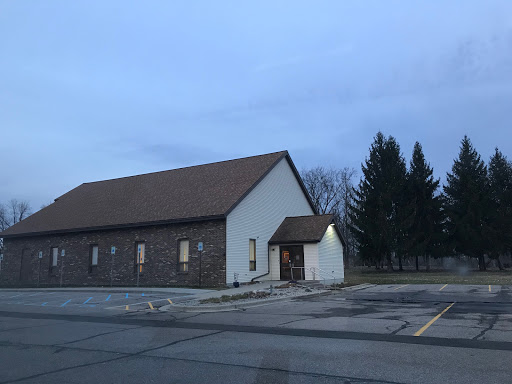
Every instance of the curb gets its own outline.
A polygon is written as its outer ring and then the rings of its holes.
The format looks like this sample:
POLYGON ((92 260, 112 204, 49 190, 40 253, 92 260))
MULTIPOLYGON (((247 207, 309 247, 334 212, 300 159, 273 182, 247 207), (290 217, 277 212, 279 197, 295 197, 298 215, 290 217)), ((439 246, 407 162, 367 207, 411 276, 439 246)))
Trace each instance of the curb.
POLYGON ((235 311, 235 310, 265 305, 283 301, 287 301, 299 298, 310 298, 332 294, 332 291, 328 291, 324 292, 302 295, 282 297, 264 300, 259 300, 259 302, 246 302, 237 304, 217 305, 192 306, 188 306, 176 304, 168 304, 159 308, 159 310, 164 312, 176 310, 184 312, 216 312, 235 311))
POLYGON ((376 284, 367 283, 363 283, 357 285, 351 286, 344 288, 339 289, 341 290, 354 291, 356 291, 360 290, 377 286, 376 284))
POLYGON ((74 288, 0 288, 0 292, 17 292, 21 291, 30 292, 70 292, 119 292, 123 293, 128 292, 161 293, 160 294, 166 293, 170 294, 177 293, 186 293, 179 290, 187 290, 187 294, 193 295, 198 294, 205 293, 204 290, 188 288, 166 288, 124 287, 78 287, 74 288))
POLYGON ((358 285, 342 288, 335 290, 331 290, 324 292, 295 296, 291 296, 265 300, 261 300, 260 302, 247 302, 238 304, 216 305, 192 306, 188 306, 176 304, 168 304, 159 308, 160 311, 166 312, 176 310, 184 312, 220 312, 231 311, 270 304, 272 304, 276 302, 292 300, 298 298, 311 298, 330 295, 342 290, 355 291, 360 290, 375 286, 375 284, 364 283, 358 285))

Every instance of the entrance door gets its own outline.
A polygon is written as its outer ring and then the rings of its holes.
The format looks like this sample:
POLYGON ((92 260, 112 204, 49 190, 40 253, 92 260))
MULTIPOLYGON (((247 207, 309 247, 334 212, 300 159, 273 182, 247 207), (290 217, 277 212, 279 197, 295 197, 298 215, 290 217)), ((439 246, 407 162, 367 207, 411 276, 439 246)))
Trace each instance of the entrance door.
POLYGON ((32 257, 31 252, 29 249, 23 249, 22 252, 21 264, 20 273, 20 281, 23 282, 27 283, 31 281, 31 255, 32 257))
POLYGON ((291 246, 280 246, 280 279, 289 281, 290 280, 304 280, 304 256, 303 245, 295 245, 291 246))

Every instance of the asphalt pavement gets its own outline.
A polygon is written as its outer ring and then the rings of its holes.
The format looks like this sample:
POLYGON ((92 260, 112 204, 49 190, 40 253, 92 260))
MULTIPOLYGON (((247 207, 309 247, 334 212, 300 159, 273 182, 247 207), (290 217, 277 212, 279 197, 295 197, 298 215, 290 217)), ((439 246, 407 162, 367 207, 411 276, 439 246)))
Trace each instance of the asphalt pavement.
POLYGON ((190 299, 197 293, 178 289, 163 292, 53 291, 0 290, 0 383, 91 383, 271 383, 509 383, 512 375, 512 288, 507 286, 412 285, 384 285, 336 292, 325 296, 297 299, 230 312, 209 313, 161 312, 158 306, 190 299))

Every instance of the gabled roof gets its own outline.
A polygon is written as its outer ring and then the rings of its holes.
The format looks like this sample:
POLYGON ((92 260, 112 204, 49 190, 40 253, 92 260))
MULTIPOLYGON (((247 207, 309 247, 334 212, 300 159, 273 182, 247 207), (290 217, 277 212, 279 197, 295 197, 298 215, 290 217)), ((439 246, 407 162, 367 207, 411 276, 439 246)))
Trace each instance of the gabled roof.
MULTIPOLYGON (((332 214, 326 214, 324 215, 316 215, 292 217, 286 217, 269 241, 269 244, 281 244, 304 243, 320 242, 322 239, 326 231, 328 226, 332 223, 334 218, 332 214)), ((344 243, 343 239, 340 235, 340 240, 344 243)))
POLYGON ((312 207, 309 196, 287 151, 165 171, 83 184, 63 195, 47 207, 0 233, 0 237, 10 237, 104 229, 223 218, 267 175, 280 160, 287 159, 312 207))

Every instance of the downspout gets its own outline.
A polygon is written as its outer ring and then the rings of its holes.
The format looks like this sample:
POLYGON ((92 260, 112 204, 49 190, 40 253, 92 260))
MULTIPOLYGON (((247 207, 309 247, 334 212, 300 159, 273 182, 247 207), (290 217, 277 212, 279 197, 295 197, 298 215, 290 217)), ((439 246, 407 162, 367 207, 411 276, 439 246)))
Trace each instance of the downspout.
POLYGON ((251 279, 251 282, 253 282, 258 279, 262 277, 266 276, 270 274, 270 252, 268 244, 267 245, 268 265, 268 269, 267 273, 262 274, 262 275, 255 277, 251 279))

